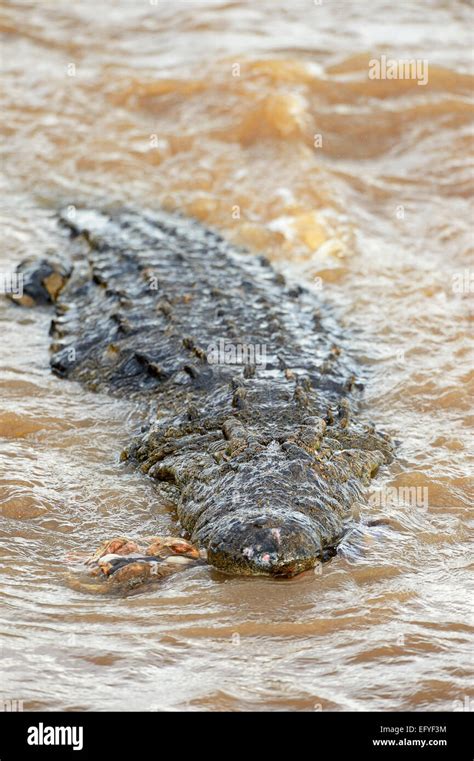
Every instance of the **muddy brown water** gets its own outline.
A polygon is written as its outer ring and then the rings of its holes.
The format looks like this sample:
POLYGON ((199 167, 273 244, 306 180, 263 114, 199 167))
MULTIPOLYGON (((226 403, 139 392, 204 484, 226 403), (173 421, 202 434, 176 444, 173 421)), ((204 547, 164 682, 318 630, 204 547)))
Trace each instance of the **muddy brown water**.
POLYGON ((354 710, 461 710, 472 705, 472 594, 469 552, 469 445, 472 440, 472 357, 469 279, 472 275, 471 172, 467 160, 472 140, 471 6, 464 2, 270 2, 162 2, 43 0, 5 3, 0 22, 4 88, 2 112, 2 274, 25 256, 61 249, 53 215, 58 206, 121 203, 181 210, 223 230, 230 239, 270 256, 277 266, 305 280, 336 308, 369 375, 363 415, 399 440, 398 457, 360 507, 360 518, 335 557, 318 572, 285 581, 227 578, 204 567, 190 569, 143 593, 123 599, 104 599, 70 590, 64 572, 67 553, 93 548, 105 537, 120 533, 138 536, 175 530, 172 516, 157 502, 152 482, 117 461, 120 450, 140 423, 143 410, 52 377, 48 364, 48 313, 17 309, 1 300, 0 524, 1 552, 0 699, 23 700, 25 709, 354 710), (369 79, 370 60, 383 56, 429 62, 428 84, 411 79, 369 79))

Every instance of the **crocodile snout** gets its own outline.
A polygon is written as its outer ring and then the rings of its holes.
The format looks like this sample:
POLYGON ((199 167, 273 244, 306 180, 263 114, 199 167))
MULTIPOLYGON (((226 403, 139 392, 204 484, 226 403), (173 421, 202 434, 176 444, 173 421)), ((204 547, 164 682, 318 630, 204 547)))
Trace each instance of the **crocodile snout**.
POLYGON ((216 567, 229 573, 245 575, 293 576, 316 565, 322 554, 321 540, 315 525, 307 516, 296 512, 281 516, 277 513, 273 515, 257 515, 246 519, 236 518, 226 521, 212 533, 208 546, 208 561, 216 567))

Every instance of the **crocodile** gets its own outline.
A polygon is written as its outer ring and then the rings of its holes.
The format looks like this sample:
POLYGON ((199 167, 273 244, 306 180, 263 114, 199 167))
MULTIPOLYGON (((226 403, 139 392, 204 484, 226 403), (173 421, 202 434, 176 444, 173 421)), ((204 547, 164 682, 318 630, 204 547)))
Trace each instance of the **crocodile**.
MULTIPOLYGON (((59 217, 72 266, 57 265, 61 286, 54 294, 56 314, 52 322, 52 371, 91 389, 147 403, 150 417, 120 454, 155 481, 160 498, 173 507, 182 535, 206 552, 209 564, 224 572, 239 575, 294 576, 333 556, 351 521, 354 507, 381 466, 390 462, 392 447, 387 435, 360 421, 361 374, 348 349, 343 329, 313 289, 288 281, 265 257, 250 254, 194 220, 162 211, 77 209, 59 217)), ((39 292, 30 267, 24 291, 39 292)), ((56 267, 40 264, 49 277, 56 267)))

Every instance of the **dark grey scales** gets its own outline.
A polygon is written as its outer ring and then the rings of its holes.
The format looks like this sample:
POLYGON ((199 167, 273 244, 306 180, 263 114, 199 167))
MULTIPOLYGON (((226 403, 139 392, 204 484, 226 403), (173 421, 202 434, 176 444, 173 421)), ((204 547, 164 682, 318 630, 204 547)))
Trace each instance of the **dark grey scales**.
POLYGON ((62 224, 70 228, 73 274, 57 299, 57 316, 52 325, 53 344, 52 369, 59 375, 82 382, 89 388, 152 402, 155 410, 148 430, 131 443, 124 456, 140 465, 175 506, 182 528, 191 541, 207 549, 209 562, 220 569, 235 574, 294 575, 331 556, 346 529, 352 507, 381 465, 389 461, 391 448, 388 438, 353 420, 359 394, 353 367, 341 349, 342 333, 329 316, 322 318, 317 296, 301 287, 288 286, 264 258, 253 257, 233 248, 222 237, 194 221, 162 213, 77 211, 73 220, 62 218, 62 224), (206 350, 220 338, 234 344, 265 345, 266 365, 209 364, 206 350))

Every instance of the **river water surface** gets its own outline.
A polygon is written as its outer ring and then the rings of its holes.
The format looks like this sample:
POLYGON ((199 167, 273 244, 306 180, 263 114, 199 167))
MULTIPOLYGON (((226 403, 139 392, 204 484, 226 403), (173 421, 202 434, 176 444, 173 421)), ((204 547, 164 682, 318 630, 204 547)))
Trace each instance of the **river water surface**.
POLYGON ((178 209, 218 228, 253 252, 264 251, 278 266, 302 278, 336 309, 368 374, 364 415, 399 441, 397 457, 360 509, 360 521, 324 569, 285 581, 227 578, 205 567, 192 568, 143 593, 119 600, 90 596, 68 588, 64 562, 70 553, 94 548, 104 537, 177 531, 172 518, 157 502, 152 482, 118 462, 119 452, 140 424, 140 412, 130 403, 91 393, 52 376, 49 367, 49 313, 22 309, 1 300, 0 523, 1 558, 0 699, 23 700, 25 709, 146 710, 460 710, 471 706, 472 594, 469 553, 469 444, 472 440, 473 362, 469 314, 472 271, 471 172, 467 159, 472 145, 472 6, 459 0, 422 2, 273 0, 251 2, 134 0, 39 0, 34 3, 6 0, 0 21, 3 75, 1 244, 0 269, 8 273, 21 258, 63 248, 53 217, 58 206, 130 203, 138 207, 178 209), (370 61, 381 57, 427 61, 429 80, 369 78, 370 61))

